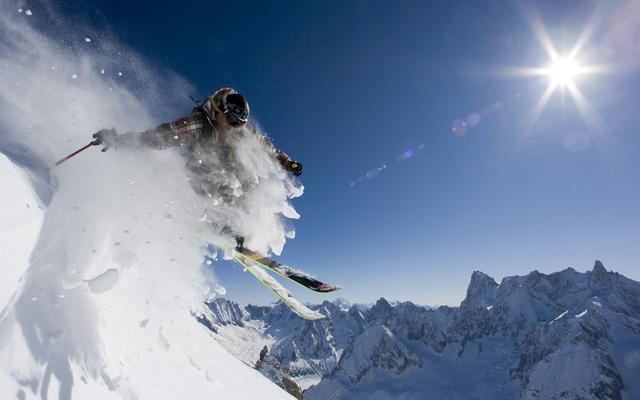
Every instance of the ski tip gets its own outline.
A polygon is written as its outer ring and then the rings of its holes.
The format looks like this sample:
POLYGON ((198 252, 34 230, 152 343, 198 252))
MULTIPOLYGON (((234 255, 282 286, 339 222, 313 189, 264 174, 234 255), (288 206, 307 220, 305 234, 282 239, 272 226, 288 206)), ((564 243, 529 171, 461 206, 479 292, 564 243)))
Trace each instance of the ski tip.
POLYGON ((321 314, 310 316, 312 315, 303 315, 297 314, 304 319, 308 320, 313 321, 321 320, 327 318, 325 315, 321 314))
POLYGON ((306 307, 307 306, 297 307, 293 307, 285 302, 285 305, 289 306, 290 310, 296 315, 303 319, 311 321, 320 320, 327 318, 327 316, 319 312, 306 307))
POLYGON ((342 286, 338 285, 333 285, 324 284, 320 285, 316 288, 313 289, 316 291, 322 293, 327 293, 335 291, 342 289, 342 286))

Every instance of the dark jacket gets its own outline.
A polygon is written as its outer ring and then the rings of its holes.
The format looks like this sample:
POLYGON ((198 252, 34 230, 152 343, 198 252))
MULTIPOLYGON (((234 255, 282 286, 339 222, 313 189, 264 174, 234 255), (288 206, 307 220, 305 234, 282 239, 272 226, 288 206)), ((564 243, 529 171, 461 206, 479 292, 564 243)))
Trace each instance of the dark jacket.
MULTIPOLYGON (((265 150, 277 160, 284 170, 288 170, 292 160, 281 150, 276 148, 271 141, 247 123, 242 130, 224 133, 218 128, 215 119, 215 92, 199 106, 195 107, 190 114, 171 122, 161 124, 155 128, 136 134, 130 133, 125 135, 124 141, 135 142, 157 149, 180 146, 185 147, 185 165, 188 171, 191 185, 197 193, 211 197, 221 196, 222 200, 228 202, 233 199, 235 188, 225 183, 229 179, 224 179, 218 174, 238 173, 233 140, 238 140, 237 135, 246 134, 255 135, 264 146, 265 150)), ((246 190, 247 183, 240 178, 238 183, 246 190)))

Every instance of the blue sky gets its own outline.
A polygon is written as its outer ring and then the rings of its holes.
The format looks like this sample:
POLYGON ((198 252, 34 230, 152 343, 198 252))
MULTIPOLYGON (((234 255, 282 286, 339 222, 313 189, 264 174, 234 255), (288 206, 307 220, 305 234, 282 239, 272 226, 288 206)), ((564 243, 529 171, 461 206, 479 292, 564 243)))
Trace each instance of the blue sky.
MULTIPOLYGON (((65 5, 64 12, 112 34, 156 64, 172 69, 194 84, 200 98, 219 86, 231 85, 248 97, 254 116, 279 147, 304 164, 305 195, 293 203, 303 217, 296 222, 297 238, 287 244, 281 260, 346 287, 340 295, 357 302, 369 302, 381 297, 427 304, 459 304, 473 269, 480 269, 497 279, 537 269, 548 273, 568 267, 587 270, 596 258, 631 278, 640 279, 637 263, 640 253, 639 125, 639 84, 636 64, 638 54, 626 54, 624 23, 619 2, 573 1, 537 2, 528 12, 508 1, 388 2, 365 0, 352 2, 249 2, 157 1, 126 6, 123 2, 97 1, 65 5), (587 124, 568 90, 556 90, 535 122, 527 130, 526 117, 549 84, 546 76, 515 77, 502 73, 506 67, 542 67, 550 60, 530 26, 531 10, 536 10, 559 53, 568 52, 595 14, 602 17, 580 55, 585 63, 614 65, 606 74, 584 74, 575 82, 604 123, 606 130, 587 124), (452 134, 452 122, 499 103, 463 136, 452 134), (388 166, 369 180, 365 174, 384 165, 388 166)), ((243 303, 272 301, 271 295, 240 269, 224 263, 214 270, 231 297, 243 303)), ((325 298, 293 290, 306 301, 316 302, 325 298)), ((190 100, 185 99, 184 112, 191 108, 190 100)))

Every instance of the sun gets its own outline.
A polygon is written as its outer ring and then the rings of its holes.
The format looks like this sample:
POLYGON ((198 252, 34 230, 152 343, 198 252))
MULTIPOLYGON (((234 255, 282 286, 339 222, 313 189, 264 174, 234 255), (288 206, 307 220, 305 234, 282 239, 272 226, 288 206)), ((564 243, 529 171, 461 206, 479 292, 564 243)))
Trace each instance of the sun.
POLYGON ((580 72, 580 67, 577 62, 569 58, 559 58, 544 70, 546 74, 550 79, 552 84, 563 87, 573 86, 574 79, 580 72))
MULTIPOLYGON (((587 77, 591 78, 593 75, 612 73, 616 71, 616 67, 612 65, 600 64, 590 64, 588 57, 581 56, 594 32, 605 14, 606 9, 602 6, 597 7, 579 35, 573 48, 566 52, 559 52, 548 33, 535 7, 524 6, 523 11, 525 17, 542 48, 548 56, 548 65, 539 67, 532 67, 508 68, 504 71, 509 75, 515 77, 544 77, 548 82, 547 87, 524 117, 520 131, 523 138, 527 136, 531 129, 542 113, 555 92, 560 89, 563 93, 563 99, 566 92, 572 100, 575 107, 581 116, 589 133, 593 135, 599 135, 608 132, 605 122, 579 87, 580 81, 587 77)), ((568 103, 563 102, 563 107, 568 103)), ((583 55, 589 55, 588 51, 583 55)))

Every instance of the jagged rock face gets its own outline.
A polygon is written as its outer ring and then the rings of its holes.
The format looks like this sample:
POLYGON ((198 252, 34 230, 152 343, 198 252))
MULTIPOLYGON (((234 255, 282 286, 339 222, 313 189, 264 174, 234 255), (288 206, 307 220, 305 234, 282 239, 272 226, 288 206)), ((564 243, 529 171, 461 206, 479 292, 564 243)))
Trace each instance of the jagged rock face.
POLYGON ((241 306, 235 303, 227 301, 221 298, 217 298, 212 301, 205 304, 211 311, 214 318, 214 323, 220 325, 234 324, 242 327, 244 323, 249 317, 249 313, 241 306))
POLYGON ((259 358, 254 368, 282 388, 298 400, 302 400, 303 396, 302 389, 290 378, 291 372, 276 359, 268 354, 268 349, 265 345, 259 354, 259 358))
MULTIPOLYGON (((354 306, 346 312, 330 302, 324 302, 318 309, 328 318, 318 321, 306 321, 296 318, 289 326, 287 340, 279 341, 271 348, 271 354, 284 364, 289 366, 295 376, 302 376, 312 374, 322 376, 332 371, 337 365, 343 350, 362 332, 365 321, 361 313, 354 306)), ((278 331, 283 329, 280 325, 276 324, 278 331)), ((269 327, 267 333, 276 332, 269 327)))
POLYGON ((393 308, 387 300, 383 298, 380 298, 373 307, 369 310, 367 314, 369 319, 381 322, 385 322, 389 320, 393 315, 393 308))
POLYGON ((269 357, 282 366, 292 380, 299 382, 315 377, 314 386, 304 392, 307 399, 339 399, 381 397, 411 399, 434 398, 467 399, 472 392, 477 399, 640 399, 640 296, 640 284, 613 272, 609 272, 597 261, 592 271, 582 273, 569 269, 547 275, 535 271, 525 276, 504 278, 500 285, 485 274, 474 272, 465 298, 460 307, 427 308, 408 303, 392 304, 382 298, 368 310, 325 302, 316 308, 329 317, 325 320, 311 322, 292 317, 285 307, 248 307, 244 314, 235 307, 216 307, 227 317, 218 320, 245 324, 247 330, 257 321, 264 324, 261 333, 273 339, 269 349, 269 357), (239 318, 230 318, 227 310, 233 310, 239 318))
POLYGON ((421 367, 422 365, 417 355, 411 353, 400 341, 396 340, 393 333, 386 327, 378 323, 372 323, 355 341, 349 348, 339 367, 350 380, 352 384, 357 384, 361 378, 374 368, 383 369, 389 371, 395 375, 399 375, 410 367, 421 367))
POLYGON ((468 287, 466 297, 462 303, 460 309, 471 309, 486 308, 494 305, 496 301, 496 294, 498 285, 493 278, 479 271, 474 271, 471 278, 471 281, 468 287))
MULTIPOLYGON (((361 311, 355 305, 345 311, 344 304, 336 305, 328 301, 315 307, 328 317, 324 320, 316 321, 306 321, 291 313, 287 307, 281 304, 271 307, 249 306, 239 311, 236 304, 223 299, 217 299, 215 306, 209 305, 214 333, 218 333, 219 341, 234 354, 243 353, 244 358, 247 348, 260 345, 265 342, 264 338, 269 338, 269 356, 285 368, 290 378, 304 380, 311 377, 314 383, 336 367, 343 351, 362 332, 367 321, 361 311), (245 327, 241 334, 233 327, 245 327), (219 325, 215 321, 222 321, 219 325)), ((257 357, 260 349, 256 348, 254 361, 257 357)))

